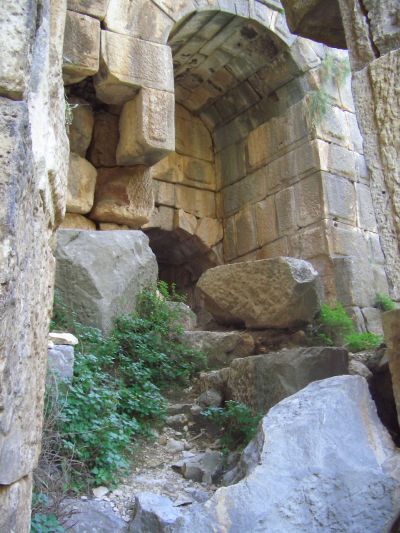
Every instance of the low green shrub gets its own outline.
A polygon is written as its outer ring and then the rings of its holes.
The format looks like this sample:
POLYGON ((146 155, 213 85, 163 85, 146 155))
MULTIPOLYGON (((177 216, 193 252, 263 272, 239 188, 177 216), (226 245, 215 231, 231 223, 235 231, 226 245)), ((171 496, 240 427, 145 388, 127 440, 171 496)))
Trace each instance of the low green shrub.
POLYGON ((376 297, 376 302, 375 304, 377 308, 383 311, 390 311, 396 309, 396 305, 391 298, 387 295, 382 293, 378 293, 376 297))
POLYGON ((309 336, 309 342, 314 345, 317 344, 331 346, 344 344, 350 351, 355 352, 377 348, 384 341, 382 336, 367 332, 361 333, 357 332, 352 320, 341 303, 337 303, 332 306, 324 304, 309 336))
POLYGON ((368 332, 358 333, 357 331, 346 336, 345 340, 347 348, 352 352, 357 352, 365 350, 371 350, 379 347, 383 340, 383 336, 368 332))
POLYGON ((210 420, 218 426, 222 430, 221 444, 225 450, 234 450, 244 448, 251 440, 255 435, 262 415, 254 415, 248 406, 242 403, 231 400, 226 402, 223 408, 217 407, 210 407, 203 411, 202 415, 210 420))
POLYGON ((79 343, 75 351, 74 377, 65 395, 55 399, 59 406, 59 414, 56 421, 57 429, 62 441, 62 453, 73 465, 71 472, 71 486, 78 491, 95 484, 114 484, 118 473, 123 472, 129 465, 129 453, 134 438, 150 436, 152 427, 161 424, 165 416, 166 402, 162 394, 163 390, 178 385, 185 385, 193 374, 205 366, 205 356, 200 352, 192 349, 182 341, 179 309, 169 306, 170 296, 165 283, 158 286, 144 290, 138 298, 137 312, 119 317, 110 335, 106 339, 98 329, 83 326, 72 317, 72 327, 70 316, 61 301, 57 302, 53 327, 61 328, 68 323, 70 331, 78 337, 79 343))
POLYGON ((52 506, 47 495, 43 493, 39 493, 33 492, 32 499, 32 516, 30 533, 65 533, 65 531, 56 515, 52 510, 52 506))

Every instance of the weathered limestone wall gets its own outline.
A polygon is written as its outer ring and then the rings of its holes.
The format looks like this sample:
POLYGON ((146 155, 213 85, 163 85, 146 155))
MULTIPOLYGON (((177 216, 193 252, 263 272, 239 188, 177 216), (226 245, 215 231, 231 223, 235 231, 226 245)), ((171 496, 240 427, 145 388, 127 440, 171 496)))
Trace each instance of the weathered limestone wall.
POLYGON ((53 229, 61 220, 64 213, 68 148, 64 122, 64 100, 61 76, 61 61, 66 4, 63 0, 24 1, 4 0, 0 6, 0 39, 2 52, 0 59, 0 133, 0 251, 1 294, 0 303, 0 530, 5 532, 24 533, 30 530, 30 507, 32 475, 40 449, 44 388, 47 354, 47 334, 52 294, 54 262, 49 243, 53 229))
POLYGON ((301 35, 313 38, 329 43, 332 36, 331 27, 338 23, 337 13, 340 13, 342 27, 337 33, 337 46, 348 47, 350 56, 352 72, 352 86, 358 119, 363 137, 365 155, 371 180, 370 186, 381 242, 385 257, 386 269, 391 296, 398 300, 400 296, 400 253, 399 249, 400 235, 400 202, 399 198, 400 172, 400 135, 398 125, 400 114, 400 103, 397 79, 400 66, 400 7, 397 0, 378 0, 373 2, 357 0, 311 0, 305 3, 298 0, 283 0, 289 23, 292 30, 301 35), (319 35, 312 35, 312 28, 319 28, 319 35))

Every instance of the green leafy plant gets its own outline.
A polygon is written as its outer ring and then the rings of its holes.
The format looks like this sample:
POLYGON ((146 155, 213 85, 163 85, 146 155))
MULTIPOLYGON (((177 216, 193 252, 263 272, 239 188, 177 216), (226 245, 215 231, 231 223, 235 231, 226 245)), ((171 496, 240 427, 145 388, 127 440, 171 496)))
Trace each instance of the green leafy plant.
POLYGON ((52 506, 47 494, 34 492, 32 496, 32 510, 31 533, 65 533, 65 530, 55 513, 51 509, 52 506))
POLYGON ((210 420, 218 426, 223 432, 221 439, 222 446, 227 450, 234 450, 244 448, 256 434, 257 428, 262 415, 254 415, 248 406, 242 403, 231 400, 225 403, 224 408, 216 407, 210 407, 203 411, 202 415, 210 420))
MULTIPOLYGON (((75 352, 74 376, 66 394, 55 399, 59 407, 59 414, 56 422, 62 445, 61 455, 72 465, 70 485, 78 491, 93 484, 114 484, 118 473, 123 472, 129 465, 129 453, 133 439, 149 436, 152 426, 162 423, 165 416, 166 402, 161 392, 172 386, 185 385, 193 374, 205 366, 205 356, 200 352, 192 349, 183 342, 180 310, 170 305, 171 295, 166 285, 161 283, 156 287, 145 289, 138 297, 137 312, 118 317, 110 336, 104 337, 98 329, 83 326, 70 314, 58 296, 52 326, 59 328, 69 324, 69 331, 73 332, 80 340, 75 352)), ((173 297, 178 298, 173 289, 173 297)))
POLYGON ((367 332, 361 333, 357 332, 352 320, 341 303, 337 303, 332 306, 325 304, 321 307, 320 313, 315 323, 310 336, 310 344, 318 344, 331 346, 344 344, 350 351, 355 352, 364 350, 377 348, 384 341, 382 336, 367 332))
POLYGON ((365 350, 371 350, 379 347, 383 340, 383 336, 368 332, 358 333, 357 331, 346 336, 346 347, 352 352, 357 352, 365 350))
POLYGON ((391 298, 387 295, 382 293, 378 293, 376 297, 376 302, 375 304, 377 308, 383 311, 390 311, 396 309, 396 305, 391 298))
POLYGON ((307 114, 308 121, 312 124, 316 125, 320 124, 327 113, 332 99, 328 92, 327 87, 328 84, 334 82, 339 86, 340 86, 344 83, 350 72, 350 65, 347 58, 341 59, 332 54, 327 54, 322 62, 319 70, 321 85, 318 89, 311 91, 307 94, 308 107, 307 114))

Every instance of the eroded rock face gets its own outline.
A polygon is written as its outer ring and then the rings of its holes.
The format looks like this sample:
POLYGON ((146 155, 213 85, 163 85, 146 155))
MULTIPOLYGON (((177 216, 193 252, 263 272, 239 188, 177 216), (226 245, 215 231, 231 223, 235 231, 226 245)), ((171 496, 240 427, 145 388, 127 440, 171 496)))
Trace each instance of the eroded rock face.
POLYGON ((345 531, 350 533, 383 531, 396 511, 396 503, 400 486, 399 476, 400 458, 388 433, 379 420, 365 380, 358 376, 340 376, 316 382, 276 405, 262 421, 257 436, 244 451, 240 465, 243 480, 234 485, 219 489, 203 507, 194 509, 181 519, 180 525, 171 530, 181 533, 196 532, 252 533, 258 531, 297 533, 315 531, 345 531))
POLYGON ((160 495, 147 492, 140 492, 135 499, 135 515, 133 520, 130 525, 129 530, 130 533, 148 532, 155 533, 161 533, 169 531, 173 531, 174 526, 175 526, 180 515, 179 511, 168 498, 160 495))
POLYGON ((252 356, 233 360, 229 368, 229 376, 227 382, 227 397, 246 404, 257 412, 267 413, 269 409, 280 401, 303 388, 314 381, 348 373, 348 355, 347 350, 339 348, 323 347, 313 347, 309 348, 296 348, 268 354, 252 356))
POLYGON ((204 299, 205 308, 211 313, 218 322, 225 324, 244 324, 249 328, 285 328, 294 327, 310 321, 319 309, 320 303, 320 287, 317 273, 309 262, 298 259, 283 257, 278 258, 218 266, 207 271, 202 275, 196 287, 204 299))
POLYGON ((155 257, 148 244, 148 238, 140 231, 104 231, 100 232, 69 230, 60 230, 57 234, 57 250, 56 287, 60 292, 61 296, 68 307, 75 310, 80 321, 84 324, 97 327, 106 333, 111 330, 113 319, 122 314, 134 310, 137 295, 143 288, 156 282, 157 276, 157 263, 155 257))
POLYGON ((399 423, 400 423, 400 309, 395 309, 397 310, 390 311, 383 314, 383 325, 386 344, 387 342, 387 353, 389 361, 389 365, 392 381, 394 397, 395 397, 396 406, 399 423))

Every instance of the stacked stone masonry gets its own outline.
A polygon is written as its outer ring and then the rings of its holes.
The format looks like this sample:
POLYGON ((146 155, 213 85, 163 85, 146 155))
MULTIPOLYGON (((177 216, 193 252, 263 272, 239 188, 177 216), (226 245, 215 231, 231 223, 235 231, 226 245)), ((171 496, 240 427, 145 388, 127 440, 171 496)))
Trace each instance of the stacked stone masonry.
MULTIPOLYGON (((67 20, 77 29, 67 29, 64 48, 64 74, 72 102, 78 102, 70 132, 71 145, 95 124, 85 157, 97 168, 97 187, 90 206, 86 197, 86 210, 67 207, 69 213, 85 215, 97 224, 116 224, 145 229, 164 272, 187 269, 192 284, 206 268, 222 263, 269 258, 285 255, 310 260, 323 278, 326 300, 341 300, 348 308, 373 307, 377 292, 389 292, 361 139, 353 105, 349 78, 340 83, 324 76, 324 61, 345 61, 348 53, 330 50, 325 46, 291 35, 277 2, 196 2, 188 0, 179 2, 111 0, 107 2, 70 2, 67 20), (310 92, 322 89, 329 97, 326 113, 319 120, 312 116, 310 92), (98 51, 98 68, 82 84, 70 85, 70 79, 81 77, 83 66, 98 51), (358 283, 358 271, 364 272, 364 283, 358 283), (139 185, 152 179, 153 187, 139 185), (79 100, 83 93, 87 101, 79 100)), ((64 223, 64 227, 80 226, 76 217, 64 223)), ((70 173, 70 189, 81 194, 70 173)), ((80 219, 83 228, 88 228, 88 222, 80 219)))
POLYGON ((0 5, 1 24, 0 93, 0 251, 0 369, 0 531, 15 533, 28 533, 30 529, 30 512, 33 470, 36 466, 40 448, 47 351, 47 334, 52 297, 54 261, 50 245, 51 233, 64 217, 68 158, 68 146, 64 120, 64 97, 61 73, 62 52, 66 5, 63 0, 22 1, 16 0, 3 0, 0 5))

